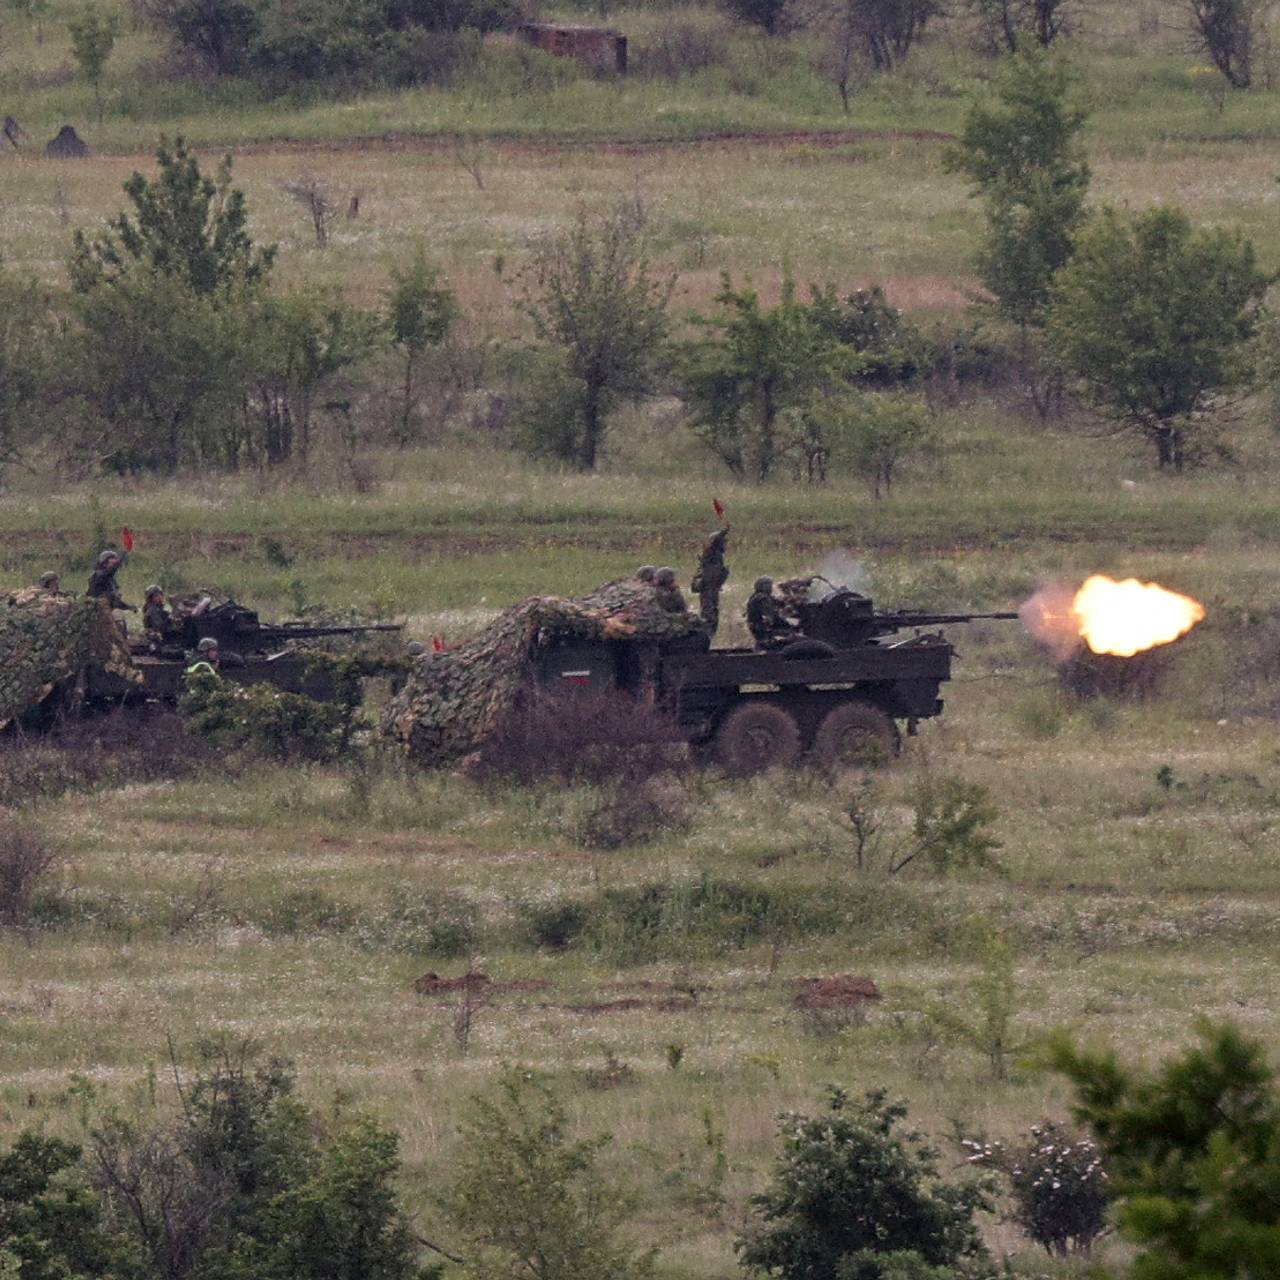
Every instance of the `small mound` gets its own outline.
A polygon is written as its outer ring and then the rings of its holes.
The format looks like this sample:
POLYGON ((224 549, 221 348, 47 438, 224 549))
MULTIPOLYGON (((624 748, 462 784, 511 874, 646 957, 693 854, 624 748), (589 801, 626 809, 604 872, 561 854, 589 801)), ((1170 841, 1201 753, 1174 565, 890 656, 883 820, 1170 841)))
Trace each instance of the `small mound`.
POLYGON ((848 974, 824 978, 802 978, 796 980, 797 991, 793 999, 793 1006, 802 1009, 840 1009, 857 1008, 871 1001, 879 1001, 882 996, 873 980, 867 977, 855 977, 848 974))

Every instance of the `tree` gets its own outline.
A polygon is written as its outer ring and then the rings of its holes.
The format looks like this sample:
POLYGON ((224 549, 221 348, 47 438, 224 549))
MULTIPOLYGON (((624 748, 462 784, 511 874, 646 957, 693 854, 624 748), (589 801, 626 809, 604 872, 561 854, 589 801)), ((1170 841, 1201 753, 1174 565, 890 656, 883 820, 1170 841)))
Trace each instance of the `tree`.
POLYGON ((1253 73, 1252 64, 1256 30, 1261 20, 1257 0, 1186 0, 1187 10, 1191 19, 1197 40, 1217 68, 1233 87, 1243 89, 1250 87, 1253 73))
POLYGON ((918 1134, 897 1129, 907 1112, 904 1103, 887 1103, 883 1091, 869 1091, 861 1103, 853 1102, 842 1089, 831 1087, 826 1110, 815 1116, 788 1114, 781 1119, 783 1147, 768 1190, 752 1198, 756 1220, 735 1244, 744 1267, 788 1280, 934 1280, 995 1275, 972 1215, 991 1206, 979 1183, 951 1184, 937 1178, 937 1155, 918 1134))
POLYGON ((214 179, 205 176, 181 136, 171 146, 163 141, 157 151, 158 173, 153 179, 135 171, 123 187, 133 206, 133 214, 123 213, 108 221, 108 228, 91 239, 77 230, 69 267, 73 288, 81 294, 117 281, 138 266, 176 279, 198 295, 209 296, 265 282, 275 259, 276 247, 256 248, 247 231, 247 211, 243 192, 231 186, 231 156, 225 156, 214 179))
MULTIPOLYGON (((987 230, 975 260, 980 279, 995 297, 997 311, 1018 328, 1029 372, 1038 364, 1035 336, 1042 329, 1053 279, 1072 254, 1077 232, 1083 221, 1090 174, 1078 141, 1085 113, 1067 104, 1068 77, 1064 66, 1041 49, 1022 48, 1005 59, 996 78, 995 97, 972 104, 958 144, 946 153, 946 166, 969 177, 986 204, 987 230)), ((1047 413, 1050 387, 1033 374, 1028 385, 1038 412, 1047 413)))
POLYGON ((451 1218, 470 1240, 468 1272, 479 1280, 640 1280, 652 1270, 652 1255, 637 1252, 617 1238, 617 1227, 630 1215, 631 1203, 601 1176, 597 1160, 610 1140, 607 1136, 571 1141, 565 1107, 542 1079, 525 1071, 509 1070, 491 1094, 473 1097, 464 1121, 447 1204, 451 1218))
POLYGON ((93 86, 99 125, 103 119, 103 106, 101 94, 101 78, 120 29, 119 15, 114 12, 104 13, 93 0, 86 0, 79 14, 69 19, 67 24, 74 56, 83 76, 93 86))
POLYGON ((219 75, 238 74, 246 69, 253 44, 261 29, 260 6, 249 0, 144 0, 144 9, 153 24, 170 35, 175 46, 204 69, 219 75))
POLYGON ((725 6, 733 17, 740 22, 760 28, 767 35, 783 34, 795 27, 795 17, 790 11, 791 0, 724 0, 725 6))
POLYGON ((607 214, 594 219, 581 209, 571 230, 544 243, 524 276, 519 308, 531 321, 537 338, 562 353, 572 384, 562 408, 571 431, 560 455, 586 472, 595 468, 606 431, 609 414, 620 400, 649 392, 664 348, 669 325, 667 309, 675 279, 656 279, 646 251, 643 212, 632 202, 622 202, 607 214))
POLYGON ((705 323, 720 330, 719 338, 695 345, 686 358, 683 376, 684 395, 692 410, 694 431, 736 477, 766 481, 785 452, 788 442, 782 432, 785 410, 806 406, 821 387, 838 373, 840 347, 818 324, 812 310, 797 298, 793 280, 784 280, 781 300, 771 309, 762 308, 758 293, 749 287, 735 290, 726 272, 717 300, 723 315, 705 323))
POLYGON ((862 34, 867 56, 875 70, 887 70, 905 58, 914 44, 922 37, 928 21, 942 12, 942 5, 935 0, 864 0, 860 5, 862 34))
POLYGON ((1058 37, 1069 29, 1068 0, 971 0, 987 43, 993 52, 1015 52, 1021 44, 1031 41, 1043 48, 1049 47, 1058 37))
POLYGON ((1091 1127, 1107 1159, 1120 1228, 1141 1250, 1131 1273, 1143 1280, 1260 1280, 1280 1274, 1280 1098, 1262 1046, 1231 1025, 1202 1022, 1198 1028, 1201 1043, 1149 1073, 1123 1067, 1112 1053, 1081 1051, 1063 1038, 1054 1048, 1054 1064, 1073 1082, 1077 1094, 1076 1117, 1091 1127))
POLYGON ((1182 210, 1159 206, 1128 219, 1109 207, 1096 217, 1079 239, 1074 257, 1058 276, 1048 317, 1048 345, 1063 369, 1077 380, 1087 400, 1121 427, 1139 430, 1155 442, 1159 466, 1182 470, 1188 455, 1188 434, 1212 407, 1216 397, 1248 384, 1253 372, 1249 342, 1256 331, 1269 278, 1257 269, 1252 244, 1235 232, 1195 230, 1182 210))
POLYGON ((400 420, 398 441, 402 447, 413 439, 412 418, 416 405, 414 378, 417 364, 426 350, 443 342, 458 317, 457 300, 451 290, 440 285, 438 272, 428 264, 420 246, 411 264, 404 270, 392 269, 393 287, 387 297, 388 319, 392 343, 401 353, 404 363, 400 420))
POLYGON ((817 418, 835 466, 843 465, 868 484, 873 499, 878 500, 890 494, 901 462, 910 455, 927 447, 931 438, 928 408, 919 397, 903 393, 868 393, 854 396, 824 397, 808 411, 817 418))
POLYGON ((844 115, 850 114, 852 94, 856 86, 866 79, 871 65, 865 36, 863 16, 863 0, 812 0, 806 12, 805 25, 817 38, 818 44, 814 63, 817 73, 833 84, 840 98, 844 115))
POLYGON ((136 270, 108 287, 95 289, 77 300, 78 329, 73 347, 73 381, 95 414, 85 445, 104 466, 117 471, 148 470, 174 471, 183 464, 226 460, 223 432, 233 421, 243 382, 242 327, 234 310, 189 289, 178 279, 150 270, 136 270))
POLYGON ((36 25, 36 38, 37 44, 43 44, 43 23, 44 17, 48 10, 48 0, 7 0, 7 7, 17 13, 29 18, 34 18, 36 25))
POLYGON ((50 291, 33 277, 22 277, 0 269, 0 471, 18 458, 22 447, 37 426, 48 398, 57 348, 61 347, 61 335, 50 291))

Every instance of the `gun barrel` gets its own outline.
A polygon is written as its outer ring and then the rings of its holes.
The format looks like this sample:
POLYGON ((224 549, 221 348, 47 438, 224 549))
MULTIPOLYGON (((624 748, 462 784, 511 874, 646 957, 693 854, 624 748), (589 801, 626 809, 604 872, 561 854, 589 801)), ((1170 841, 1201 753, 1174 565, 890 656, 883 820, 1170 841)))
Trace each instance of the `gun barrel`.
POLYGON ((883 627, 892 628, 915 626, 934 626, 978 620, 1013 620, 1019 618, 1019 613, 1012 611, 980 613, 892 613, 875 615, 875 622, 883 627))
POLYGON ((338 626, 324 627, 280 625, 257 628, 243 632, 246 638, 304 639, 375 632, 398 632, 403 630, 403 624, 368 624, 364 625, 338 626))

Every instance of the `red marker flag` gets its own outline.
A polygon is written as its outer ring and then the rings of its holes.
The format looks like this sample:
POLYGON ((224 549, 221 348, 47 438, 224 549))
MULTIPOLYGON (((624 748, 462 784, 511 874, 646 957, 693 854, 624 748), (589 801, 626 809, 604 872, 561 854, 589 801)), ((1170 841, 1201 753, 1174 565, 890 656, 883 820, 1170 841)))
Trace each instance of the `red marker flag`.
POLYGON ((724 506, 718 498, 713 498, 713 506, 715 513, 719 518, 723 519, 725 515, 725 510, 724 506))
POLYGON ((433 651, 439 653, 445 651, 446 647, 442 637, 438 635, 432 636, 432 645, 433 651))
POLYGON ((121 541, 123 548, 126 553, 130 553, 134 548, 134 537, 132 531, 129 527, 123 527, 121 531, 121 541))

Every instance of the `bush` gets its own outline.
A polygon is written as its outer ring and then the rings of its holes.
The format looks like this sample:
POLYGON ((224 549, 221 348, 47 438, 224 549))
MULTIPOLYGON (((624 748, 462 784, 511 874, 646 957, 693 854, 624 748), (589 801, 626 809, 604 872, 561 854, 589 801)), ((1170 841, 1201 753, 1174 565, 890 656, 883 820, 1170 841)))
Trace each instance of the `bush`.
POLYGON ((5 823, 0 829, 0 925, 18 927, 30 924, 37 891, 56 864, 58 858, 37 829, 14 823, 5 823))
POLYGON ((633 786, 670 769, 685 758, 688 747, 677 723, 661 710, 618 691, 578 696, 531 691, 505 714, 481 748, 475 768, 476 776, 529 785, 553 781, 576 781, 600 784, 619 779, 633 786))
POLYGON ((364 945, 374 948, 448 957, 465 956, 473 950, 477 933, 479 913, 475 905, 466 898, 450 893, 415 891, 398 887, 389 893, 383 909, 360 924, 358 930, 364 945))
POLYGON ((842 1089, 831 1087, 826 1111, 814 1117, 788 1113, 781 1121, 783 1147, 768 1190, 753 1198, 755 1221, 735 1244, 742 1262, 749 1270, 792 1280, 955 1280, 995 1274, 972 1217, 991 1206, 980 1184, 949 1184, 937 1177, 937 1155, 918 1134, 896 1129, 908 1111, 903 1103, 886 1103, 884 1091, 869 1091, 861 1103, 854 1103, 842 1089))
POLYGON ((662 24, 645 40, 636 44, 634 51, 634 66, 639 74, 673 80, 714 67, 723 66, 729 59, 728 38, 723 30, 700 22, 676 19, 662 24))
POLYGON ((1029 1139, 1007 1150, 1003 1144, 968 1141, 963 1144, 972 1152, 968 1161, 997 1170, 1007 1178, 1016 1204, 1011 1219, 1050 1255, 1086 1254, 1106 1228, 1109 1183, 1098 1144, 1089 1138, 1069 1135, 1051 1121, 1031 1128, 1029 1139))
POLYGON ((675 777, 659 776, 635 785, 629 782, 619 784, 607 790, 599 803, 588 811, 579 825, 576 838, 586 847, 609 850, 647 843, 664 835, 688 830, 692 823, 692 814, 687 792, 675 777))

